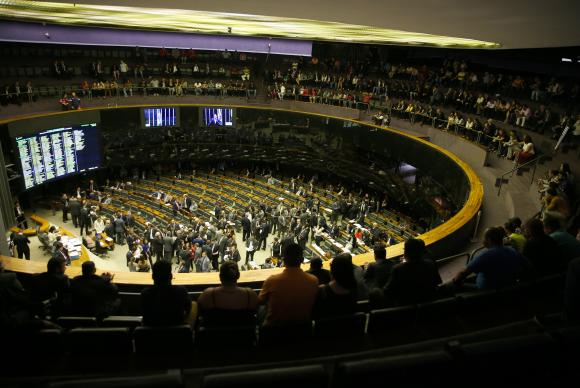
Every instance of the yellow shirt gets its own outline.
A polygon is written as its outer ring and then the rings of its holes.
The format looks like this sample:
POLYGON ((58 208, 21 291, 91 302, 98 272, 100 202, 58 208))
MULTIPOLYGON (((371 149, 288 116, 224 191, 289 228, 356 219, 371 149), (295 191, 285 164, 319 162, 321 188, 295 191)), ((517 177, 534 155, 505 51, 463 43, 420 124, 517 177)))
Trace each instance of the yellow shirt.
POLYGON ((260 303, 267 303, 267 313, 265 325, 269 326, 273 326, 291 323, 299 323, 308 321, 318 293, 318 281, 315 276, 305 273, 302 269, 287 267, 282 273, 271 276, 264 281, 259 297, 260 303))

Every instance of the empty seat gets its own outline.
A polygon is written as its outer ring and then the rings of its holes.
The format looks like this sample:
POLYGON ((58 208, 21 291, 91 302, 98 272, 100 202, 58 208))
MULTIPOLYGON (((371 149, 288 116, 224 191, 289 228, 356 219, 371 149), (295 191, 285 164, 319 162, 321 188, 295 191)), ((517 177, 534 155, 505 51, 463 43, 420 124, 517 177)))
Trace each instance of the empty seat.
POLYGON ((336 370, 335 381, 337 387, 369 387, 375 385, 393 387, 441 387, 454 385, 452 380, 454 363, 452 357, 442 350, 399 355, 346 362, 339 364, 336 370))
POLYGON ((142 315, 142 306, 141 297, 140 293, 124 292, 120 292, 119 297, 121 300, 121 305, 125 313, 130 314, 128 315, 138 316, 142 315))
POLYGON ((368 326, 368 333, 372 335, 373 340, 386 344, 397 344, 404 343, 418 339, 420 336, 416 328, 416 307, 414 305, 374 310, 369 313, 368 326))
POLYGON ((193 349, 193 333, 190 327, 186 325, 179 326, 159 327, 136 327, 134 331, 135 349, 137 354, 142 355, 169 354, 174 355, 190 353, 193 349))
POLYGON ((43 330, 30 332, 29 331, 21 332, 5 332, 3 336, 3 347, 17 354, 27 355, 27 357, 34 356, 41 356, 45 357, 48 355, 52 356, 62 354, 64 350, 63 338, 62 331, 57 329, 47 329, 43 330))
POLYGON ((64 316, 57 319, 57 324, 67 330, 75 328, 84 327, 97 327, 97 321, 95 317, 84 317, 68 316, 64 316))
POLYGON ((73 355, 123 355, 132 353, 133 348, 131 339, 128 328, 76 328, 67 333, 67 340, 69 348, 73 355))
POLYGON ((505 338, 469 344, 461 345, 457 350, 461 357, 461 365, 456 376, 463 381, 477 376, 472 386, 498 386, 516 386, 524 383, 545 384, 550 385, 551 381, 561 373, 561 361, 559 357, 558 343, 548 336, 541 334, 532 334, 513 338, 505 338))
POLYGON ((251 347, 255 345, 256 341, 256 325, 237 325, 235 326, 211 327, 200 327, 197 331, 195 341, 196 345, 202 348, 221 348, 244 347, 251 347))
POLYGON ((88 388, 182 388, 184 385, 181 376, 176 374, 158 374, 160 375, 138 376, 133 376, 113 378, 108 378, 98 379, 92 378, 84 380, 74 380, 50 383, 48 388, 75 388, 79 387, 88 388))
POLYGON ((322 365, 308 366, 271 369, 242 372, 236 372, 208 375, 203 377, 202 388, 270 388, 274 387, 279 388, 327 388, 328 384, 328 377, 326 372, 322 365))
POLYGON ((328 317, 316 319, 314 334, 316 338, 334 338, 357 337, 364 335, 367 318, 365 313, 360 312, 355 314, 332 317, 328 317))
POLYGON ((457 335, 463 333, 463 327, 457 317, 458 307, 458 301, 454 298, 448 298, 422 304, 417 306, 417 326, 423 335, 429 338, 433 338, 457 335))
POLYGON ((293 344, 302 342, 312 338, 313 331, 312 330, 312 321, 303 323, 273 327, 265 326, 260 328, 259 333, 259 344, 262 346, 277 346, 281 344, 293 344))

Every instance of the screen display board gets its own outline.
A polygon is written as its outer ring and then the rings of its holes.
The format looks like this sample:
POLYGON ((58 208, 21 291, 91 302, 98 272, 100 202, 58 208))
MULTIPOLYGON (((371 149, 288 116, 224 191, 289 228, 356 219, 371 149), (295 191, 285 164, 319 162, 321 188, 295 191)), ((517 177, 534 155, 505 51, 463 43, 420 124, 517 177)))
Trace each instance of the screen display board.
POLYGON ((75 126, 59 128, 43 131, 33 136, 15 138, 17 148, 24 180, 24 188, 27 189, 74 174, 99 168, 101 164, 101 157, 100 134, 96 123, 91 123, 75 126))
POLYGON ((202 125, 208 127, 230 127, 234 125, 234 112, 233 108, 220 108, 208 107, 206 108, 202 108, 202 125))
POLYGON ((167 127, 174 127, 179 125, 178 115, 178 111, 176 108, 168 107, 157 107, 153 108, 144 108, 142 112, 143 128, 167 127))

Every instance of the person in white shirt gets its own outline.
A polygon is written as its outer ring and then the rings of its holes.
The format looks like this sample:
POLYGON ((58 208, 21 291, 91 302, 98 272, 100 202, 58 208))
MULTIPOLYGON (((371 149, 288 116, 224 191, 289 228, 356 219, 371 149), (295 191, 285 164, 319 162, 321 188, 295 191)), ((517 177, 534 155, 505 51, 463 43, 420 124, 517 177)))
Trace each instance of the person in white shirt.
POLYGON ((94 228, 97 234, 98 234, 102 233, 105 227, 104 221, 103 221, 102 217, 98 217, 93 224, 93 228, 94 228))

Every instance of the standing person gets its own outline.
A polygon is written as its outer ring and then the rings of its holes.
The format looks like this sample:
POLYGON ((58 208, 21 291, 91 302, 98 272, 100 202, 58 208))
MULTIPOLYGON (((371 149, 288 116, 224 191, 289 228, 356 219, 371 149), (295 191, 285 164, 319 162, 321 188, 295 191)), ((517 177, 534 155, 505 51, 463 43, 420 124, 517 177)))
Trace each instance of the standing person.
POLYGON ((76 228, 78 228, 80 223, 80 213, 81 205, 80 200, 76 197, 71 197, 69 203, 70 214, 72 219, 73 225, 76 228))
POLYGON ((169 230, 162 240, 163 242, 163 259, 168 262, 171 262, 173 257, 174 245, 175 239, 171 235, 169 230))
POLYGON ((162 236, 160 232, 156 232, 154 238, 151 243, 153 252, 156 258, 156 262, 163 259, 163 240, 162 236))
POLYGON ((122 245, 124 244, 125 222, 122 217, 120 213, 119 214, 118 212, 117 217, 114 221, 114 228, 116 240, 116 244, 122 245))
MULTIPOLYGON (((217 241, 215 241, 210 245, 211 251, 209 256, 212 263, 212 267, 217 270, 219 263, 219 245, 217 241)), ((209 246, 210 242, 208 239, 208 244, 209 246)))
POLYGON ((310 320, 311 313, 317 297, 318 291, 318 279, 314 276, 306 273, 299 267, 303 260, 303 255, 302 250, 299 245, 295 243, 291 243, 283 252, 285 268, 282 273, 271 276, 264 282, 258 298, 260 303, 267 305, 267 313, 264 326, 278 326, 287 324, 300 323, 306 322, 310 320))
POLYGON ((278 237, 274 237, 274 240, 272 244, 272 253, 271 255, 274 260, 275 258, 275 264, 280 267, 282 255, 282 247, 278 237))
POLYGON ((251 222, 249 218, 248 218, 246 214, 244 214, 244 218, 243 216, 241 223, 242 223, 242 229, 243 233, 242 240, 244 242, 249 238, 250 234, 251 226, 251 222))
POLYGON ((28 238, 23 234, 22 230, 13 236, 13 242, 16 248, 18 257, 20 260, 24 256, 26 260, 30 260, 30 250, 29 246, 30 242, 28 238))
POLYGON ((253 236, 250 236, 246 241, 246 253, 245 262, 247 265, 249 261, 253 261, 254 259, 254 255, 257 248, 257 244, 258 244, 253 236))
POLYGON ((61 199, 62 207, 62 217, 63 223, 66 223, 68 220, 69 204, 69 200, 67 194, 63 194, 61 199))
POLYGON ((90 212, 88 207, 84 201, 81 201, 80 217, 79 218, 80 234, 82 237, 83 233, 83 229, 85 233, 88 233, 89 229, 91 225, 91 221, 90 212))
POLYGON ((22 229, 26 229, 28 228, 28 224, 24 213, 21 208, 19 201, 16 201, 14 207, 14 211, 16 219, 17 224, 17 228, 18 227, 22 229))

